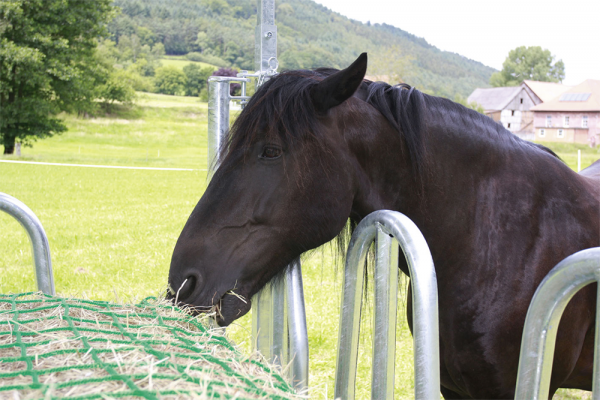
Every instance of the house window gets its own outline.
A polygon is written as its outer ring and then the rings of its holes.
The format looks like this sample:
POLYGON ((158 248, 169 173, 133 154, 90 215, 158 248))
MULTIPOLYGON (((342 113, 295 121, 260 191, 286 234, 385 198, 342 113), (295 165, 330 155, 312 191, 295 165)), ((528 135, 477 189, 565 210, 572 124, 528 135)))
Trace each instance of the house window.
POLYGON ((523 104, 523 98, 520 98, 520 104, 523 104))
POLYGON ((557 137, 559 138, 563 138, 564 136, 564 130, 562 129, 558 129, 557 132, 557 137))
POLYGON ((514 116, 515 115, 515 111, 513 109, 511 112, 511 116, 514 116))
POLYGON ((510 128, 511 127, 511 123, 507 123, 507 128, 510 128))
POLYGON ((568 116, 564 116, 564 122, 563 126, 565 127, 569 127, 570 119, 570 117, 568 116))
POLYGON ((546 127, 551 127, 552 125, 552 117, 553 116, 549 115, 547 116, 546 117, 546 127))
POLYGON ((582 119, 582 127, 584 128, 588 128, 588 116, 583 116, 582 119))
POLYGON ((545 137, 546 131, 545 133, 545 129, 540 129, 539 132, 539 136, 541 137, 545 137))

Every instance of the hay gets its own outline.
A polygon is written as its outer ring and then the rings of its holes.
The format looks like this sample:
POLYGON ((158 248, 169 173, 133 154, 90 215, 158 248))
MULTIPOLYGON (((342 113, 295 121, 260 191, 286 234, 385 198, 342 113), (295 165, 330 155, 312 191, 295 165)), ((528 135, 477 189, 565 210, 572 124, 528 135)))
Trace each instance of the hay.
POLYGON ((136 305, 122 305, 106 302, 54 297, 37 293, 26 293, 11 295, 0 295, 0 398, 27 399, 99 399, 122 398, 171 399, 255 399, 259 398, 284 399, 300 398, 278 373, 258 356, 245 357, 222 336, 221 330, 206 328, 198 319, 181 310, 155 298, 148 298, 136 305))

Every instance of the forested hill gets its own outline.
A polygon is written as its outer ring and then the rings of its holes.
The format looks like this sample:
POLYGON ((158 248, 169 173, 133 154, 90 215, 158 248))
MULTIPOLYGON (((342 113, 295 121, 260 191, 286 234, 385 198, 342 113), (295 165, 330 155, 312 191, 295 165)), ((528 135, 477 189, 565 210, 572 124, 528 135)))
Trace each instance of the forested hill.
MULTIPOLYGON (((285 0, 276 2, 275 20, 278 30, 278 56, 280 63, 280 70, 328 66, 339 68, 347 66, 362 52, 369 52, 369 75, 395 83, 403 81, 429 93, 454 98, 457 94, 464 97, 468 96, 474 88, 487 86, 494 69, 454 53, 441 51, 424 40, 402 30, 386 24, 366 24, 349 19, 310 0, 285 0)), ((254 55, 254 28, 256 24, 256 0, 115 0, 115 4, 122 9, 121 14, 110 23, 109 28, 113 41, 118 42, 124 36, 151 46, 159 42, 163 43, 166 53, 173 55, 191 54, 195 59, 218 65, 252 70, 254 55)))

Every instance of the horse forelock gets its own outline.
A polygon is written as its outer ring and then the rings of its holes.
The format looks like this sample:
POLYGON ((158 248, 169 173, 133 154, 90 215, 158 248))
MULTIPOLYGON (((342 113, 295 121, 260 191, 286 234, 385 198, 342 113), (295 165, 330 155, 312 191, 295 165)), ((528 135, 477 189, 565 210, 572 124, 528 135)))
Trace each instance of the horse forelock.
POLYGON ((267 142, 271 140, 279 141, 285 146, 291 147, 309 143, 322 143, 324 137, 318 120, 318 116, 310 96, 310 88, 324 78, 322 75, 314 71, 296 70, 279 74, 262 85, 252 97, 231 128, 228 142, 226 147, 222 149, 222 156, 227 158, 227 155, 237 151, 244 151, 258 141, 263 140, 267 142))

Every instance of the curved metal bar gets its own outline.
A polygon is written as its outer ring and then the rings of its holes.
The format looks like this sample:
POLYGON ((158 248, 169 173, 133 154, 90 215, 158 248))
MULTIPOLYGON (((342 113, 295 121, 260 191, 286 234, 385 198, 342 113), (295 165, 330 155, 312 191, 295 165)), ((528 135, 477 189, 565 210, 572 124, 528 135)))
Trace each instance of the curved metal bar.
MULTIPOLYGON (((548 399, 556 337, 560 320, 564 310, 571 298, 583 287, 594 282, 600 282, 600 246, 578 252, 566 258, 554 267, 543 280, 536 292, 529 307, 525 322, 521 347, 515 399, 533 400, 540 399, 548 399)), ((600 372, 598 366, 600 339, 599 341, 600 315, 597 306, 593 383, 594 399, 599 399, 600 372)))
MULTIPOLYGON (((361 306, 365 269, 365 258, 371 243, 379 230, 393 236, 398 242, 404 253, 409 269, 412 288, 415 378, 415 399, 428 400, 440 398, 439 359, 439 342, 437 288, 435 272, 431 255, 426 242, 420 231, 409 218, 398 212, 382 210, 370 214, 359 223, 352 237, 347 254, 339 331, 335 389, 335 398, 354 399, 361 306)), ((394 357, 394 352, 388 348, 374 349, 374 365, 389 365, 389 356, 394 357)), ((386 375, 384 384, 373 381, 373 398, 389 398, 388 394, 390 382, 386 375)), ((391 305, 386 311, 381 313, 375 326, 381 326, 380 318, 387 318, 386 312, 391 312, 391 305)), ((397 266, 397 261, 383 255, 384 263, 397 266)), ((376 278, 376 284, 390 284, 384 279, 376 278)), ((384 249, 378 249, 378 260, 381 253, 390 252, 384 249)), ((379 265, 375 265, 376 270, 383 268, 379 265)), ((389 336, 389 330, 381 333, 389 336)), ((396 344, 388 342, 388 347, 396 344)), ((374 303, 381 301, 376 298, 374 303)))
POLYGON ((28 234, 32 247, 34 264, 38 290, 50 295, 55 295, 55 289, 52 268, 49 244, 46 234, 41 223, 35 214, 23 203, 17 199, 5 193, 0 193, 0 210, 4 211, 15 218, 24 227, 28 234))

